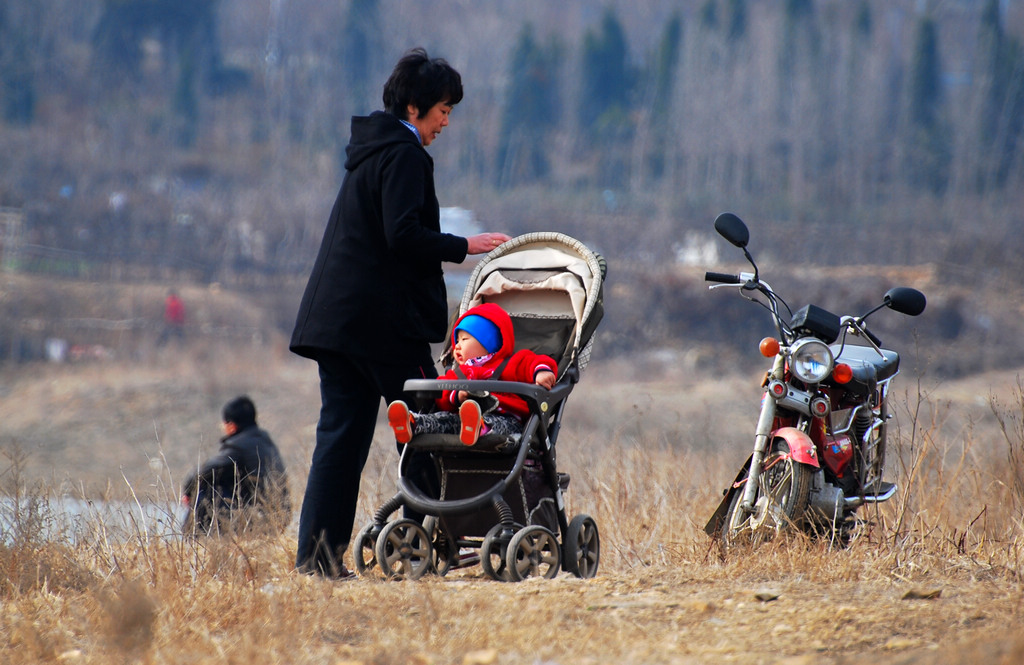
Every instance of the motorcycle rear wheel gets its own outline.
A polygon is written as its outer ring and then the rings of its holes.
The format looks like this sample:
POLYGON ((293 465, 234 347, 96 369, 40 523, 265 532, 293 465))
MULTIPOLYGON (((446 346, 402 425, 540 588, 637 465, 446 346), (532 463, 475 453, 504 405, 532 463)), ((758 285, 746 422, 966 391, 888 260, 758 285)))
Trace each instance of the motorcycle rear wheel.
POLYGON ((746 544, 757 544, 770 540, 781 531, 801 524, 808 504, 812 470, 807 466, 792 459, 788 442, 782 438, 775 438, 765 458, 760 484, 752 513, 742 508, 743 486, 737 488, 732 497, 721 534, 722 543, 728 548, 746 544))

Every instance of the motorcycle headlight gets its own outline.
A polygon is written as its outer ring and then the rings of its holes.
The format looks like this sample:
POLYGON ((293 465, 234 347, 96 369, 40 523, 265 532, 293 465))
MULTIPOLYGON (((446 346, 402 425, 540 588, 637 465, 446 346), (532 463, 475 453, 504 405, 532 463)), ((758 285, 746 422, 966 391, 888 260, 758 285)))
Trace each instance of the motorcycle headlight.
POLYGON ((804 339, 799 341, 792 347, 790 355, 790 367, 793 374, 803 382, 809 384, 817 384, 829 376, 833 367, 833 356, 828 346, 819 340, 813 339, 804 339))

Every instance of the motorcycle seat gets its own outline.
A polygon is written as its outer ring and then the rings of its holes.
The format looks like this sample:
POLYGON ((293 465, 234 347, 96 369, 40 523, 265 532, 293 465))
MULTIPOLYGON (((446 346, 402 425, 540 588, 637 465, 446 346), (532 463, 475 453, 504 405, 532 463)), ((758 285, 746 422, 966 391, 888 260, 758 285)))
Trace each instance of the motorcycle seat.
POLYGON ((895 352, 883 349, 881 355, 871 347, 847 345, 843 346, 833 344, 831 348, 837 363, 844 363, 850 366, 853 372, 853 378, 847 387, 855 389, 859 388, 866 393, 872 391, 879 381, 887 380, 897 373, 899 366, 899 355, 895 352))

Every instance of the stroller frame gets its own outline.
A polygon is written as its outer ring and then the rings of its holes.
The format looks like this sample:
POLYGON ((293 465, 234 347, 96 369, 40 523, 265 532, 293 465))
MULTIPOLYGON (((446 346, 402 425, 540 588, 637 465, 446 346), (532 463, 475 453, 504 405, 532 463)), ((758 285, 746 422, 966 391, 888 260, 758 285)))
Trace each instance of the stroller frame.
MULTIPOLYGON (((517 394, 528 404, 529 414, 519 435, 507 436, 484 434, 473 447, 463 445, 456 434, 419 434, 402 448, 396 494, 376 510, 372 519, 357 535, 352 550, 356 571, 363 575, 377 575, 389 579, 413 579, 479 564, 491 579, 517 582, 530 576, 556 577, 561 569, 583 579, 596 575, 601 548, 596 520, 582 513, 568 520, 563 494, 570 479, 556 467, 556 442, 566 401, 589 359, 593 332, 603 313, 602 285, 606 269, 604 260, 577 241, 559 233, 531 233, 510 240, 481 259, 470 277, 461 303, 460 314, 484 300, 498 301, 511 292, 527 301, 539 292, 542 299, 560 284, 569 284, 572 318, 562 315, 554 319, 573 323, 569 335, 541 335, 548 348, 534 349, 552 356, 559 362, 558 382, 550 391, 531 383, 495 380, 413 379, 405 382, 405 391, 418 406, 430 404, 445 390, 464 390, 479 397, 494 392, 517 394), (485 465, 487 471, 471 467, 467 472, 498 476, 492 483, 483 475, 471 476, 483 485, 464 496, 444 499, 447 464, 485 465), (427 455, 438 472, 443 489, 425 488, 410 474, 414 460, 423 461, 427 455), (568 264, 525 269, 514 262, 535 255, 558 265, 557 251, 564 251, 568 264), (544 493, 542 509, 528 504, 527 480, 544 493), (407 517, 388 520, 399 508, 425 516, 422 522, 407 517), (565 345, 561 353, 547 353, 550 348, 565 345), (489 515, 496 515, 496 521, 480 522, 489 515), (523 503, 508 500, 521 493, 523 503), (583 281, 582 296, 574 284, 583 281), (506 259, 518 252, 532 252, 506 259)), ((533 347, 530 339, 521 340, 517 325, 517 348, 533 347)), ((451 360, 450 334, 441 361, 451 360)))

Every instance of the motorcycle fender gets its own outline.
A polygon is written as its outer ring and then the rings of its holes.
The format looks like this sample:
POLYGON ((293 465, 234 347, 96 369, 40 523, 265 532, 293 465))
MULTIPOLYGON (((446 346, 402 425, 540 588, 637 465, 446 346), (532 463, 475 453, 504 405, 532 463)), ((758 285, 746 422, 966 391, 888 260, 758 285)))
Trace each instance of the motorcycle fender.
POLYGON ((742 488, 747 477, 752 455, 751 455, 741 467, 735 479, 723 493, 724 497, 717 509, 708 522, 705 527, 705 532, 712 537, 716 537, 723 525, 728 511, 729 505, 734 494, 742 488))
POLYGON ((783 427, 776 430, 772 433, 772 437, 777 437, 782 438, 788 443, 791 453, 792 459, 796 461, 816 468, 820 468, 814 443, 807 434, 800 430, 792 427, 783 427))

